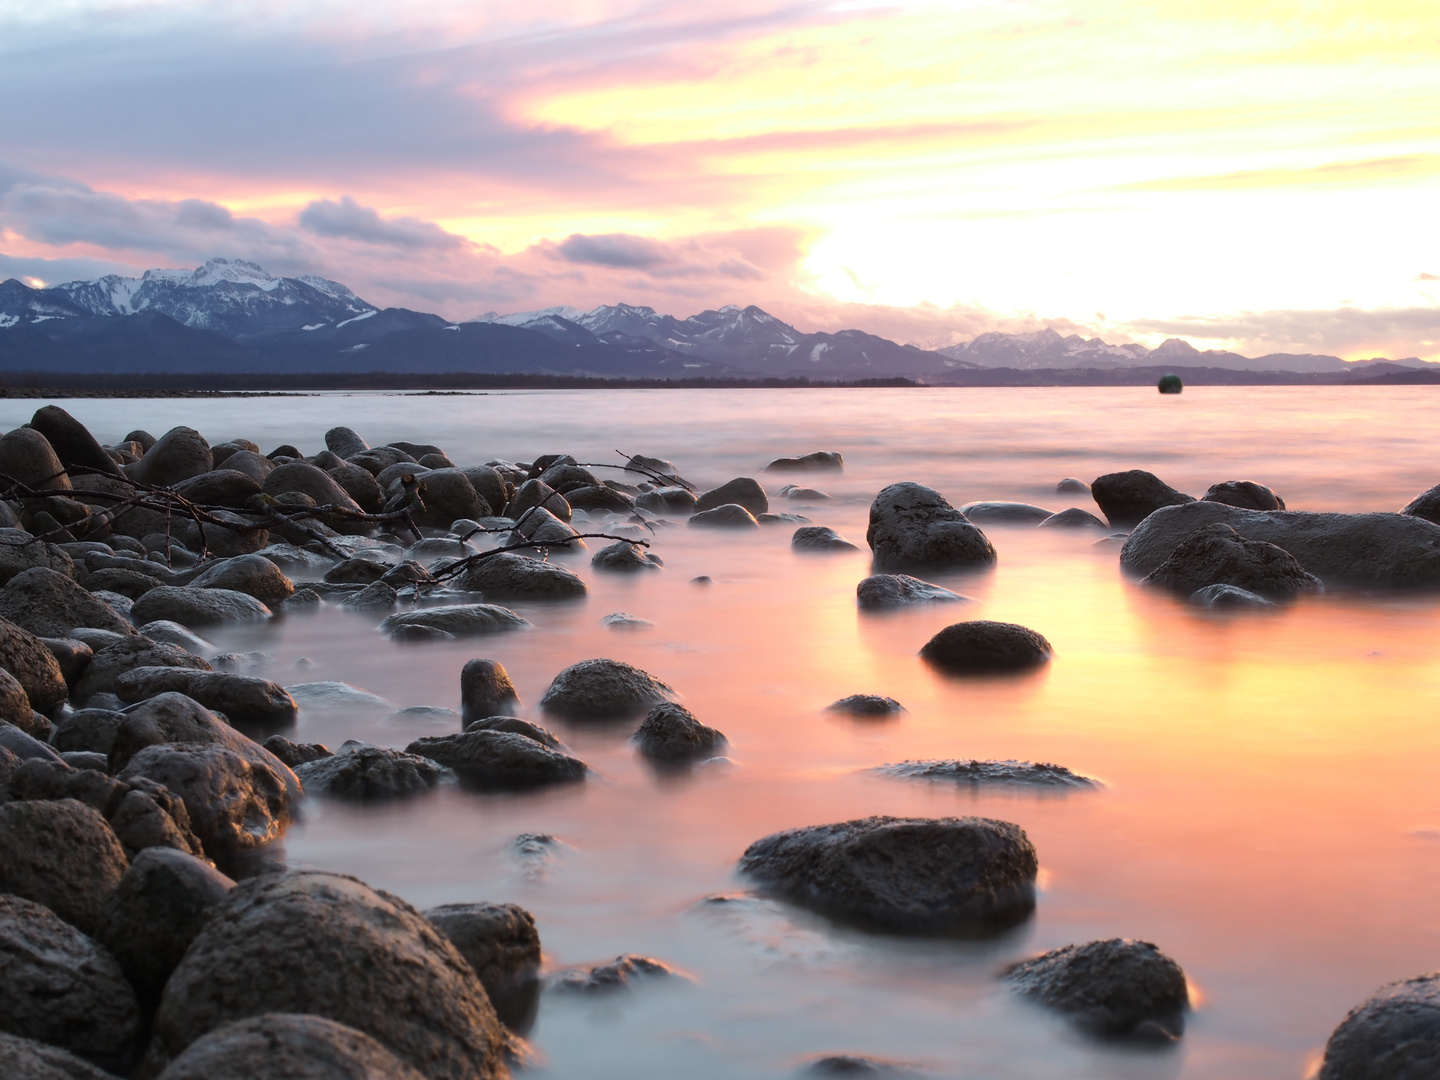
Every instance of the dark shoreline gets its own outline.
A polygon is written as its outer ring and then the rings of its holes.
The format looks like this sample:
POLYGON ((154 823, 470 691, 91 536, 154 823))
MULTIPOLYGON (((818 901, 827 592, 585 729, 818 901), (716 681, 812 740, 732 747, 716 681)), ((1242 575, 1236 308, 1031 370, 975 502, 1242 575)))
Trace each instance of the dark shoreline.
POLYGON ((1404 386, 1440 384, 1440 371, 1390 371, 1364 378, 1349 372, 1320 373, 1254 372, 1212 368, 1143 368, 1113 369, 967 369, 948 374, 943 381, 893 377, 830 381, 805 378, 767 378, 617 379, 571 375, 359 372, 355 373, 116 374, 23 372, 0 374, 0 399, 250 396, 284 396, 329 391, 405 391, 436 394, 515 389, 718 389, 1012 387, 1154 387, 1162 375, 1176 374, 1189 386, 1404 386))

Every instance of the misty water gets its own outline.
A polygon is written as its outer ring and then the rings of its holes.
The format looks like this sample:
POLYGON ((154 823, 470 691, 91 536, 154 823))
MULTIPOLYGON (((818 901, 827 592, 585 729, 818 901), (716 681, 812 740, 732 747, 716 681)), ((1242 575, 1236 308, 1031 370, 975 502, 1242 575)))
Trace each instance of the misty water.
MULTIPOLYGON (((974 601, 877 614, 857 611, 853 588, 869 571, 868 553, 795 555, 787 525, 740 534, 689 529, 681 521, 654 536, 664 570, 631 578, 593 573, 585 555, 555 556, 592 586, 586 603, 515 604, 533 630, 446 643, 397 644, 377 633, 378 616, 336 609, 207 635, 220 650, 270 653, 258 672, 285 684, 344 680, 392 703, 303 709, 291 738, 337 745, 352 738, 399 747, 446 724, 387 720, 397 706, 459 706, 459 669, 475 655, 503 661, 524 699, 520 714, 554 729, 597 773, 588 783, 526 795, 479 795, 448 787, 401 804, 361 807, 310 799, 284 844, 290 864, 348 872, 423 907, 462 900, 517 901, 536 915, 549 970, 639 952, 676 966, 688 979, 651 981, 604 999, 543 995, 533 1028, 537 1075, 557 1078, 790 1076, 819 1054, 856 1053, 909 1062, 943 1076, 986 1078, 1302 1078, 1344 1013, 1385 982, 1440 968, 1440 596, 1333 591, 1269 612, 1205 613, 1125 579, 1102 532, 987 526, 1000 562, 989 574, 931 576, 974 601), (750 894, 733 865, 748 843, 774 830, 876 814, 993 816, 1021 824, 1040 852, 1041 890, 1034 917, 997 939, 967 942, 864 934, 750 894), (1197 1006, 1178 1046, 1139 1050, 1093 1042, 1006 991, 995 975, 1006 963, 1056 946, 1116 936, 1151 940, 1185 967, 1197 1006), (540 713, 535 703, 562 667, 593 656, 626 660, 671 683, 698 717, 730 737, 729 758, 683 776, 655 774, 627 742, 635 725, 574 725, 540 713), (1034 676, 977 680, 940 676, 915 655, 932 633, 961 618, 995 618, 1036 628, 1055 645, 1054 662, 1034 676), (887 779, 865 771, 880 764, 940 756, 1052 761, 1103 781, 1103 789, 1060 796, 887 779), (892 695, 908 709, 895 719, 862 722, 825 712, 826 704, 853 692, 892 695), (514 837, 550 833, 559 842, 539 857, 518 851, 514 837), (621 610, 651 622, 648 629, 615 631, 600 619, 621 610)), ((618 451, 668 457, 701 489, 741 475, 761 478, 776 510, 796 510, 863 546, 868 503, 883 485, 908 479, 936 487, 956 505, 983 498, 1096 507, 1054 491, 1057 480, 1140 466, 1197 495, 1216 481, 1248 478, 1273 486, 1294 510, 1391 511, 1436 482, 1432 389, 1214 388, 1164 398, 1148 388, 508 392, 458 396, 346 395, 260 399, 60 401, 104 442, 186 423, 216 442, 239 436, 316 453, 326 428, 344 422, 375 444, 397 439, 438 443, 460 465, 566 451, 584 462, 621 462, 618 451), (798 477, 760 473, 768 459, 818 450, 843 452, 845 472, 801 477, 834 501, 793 504, 773 492, 798 477)), ((3 401, 6 430, 25 422, 39 401, 3 401)))

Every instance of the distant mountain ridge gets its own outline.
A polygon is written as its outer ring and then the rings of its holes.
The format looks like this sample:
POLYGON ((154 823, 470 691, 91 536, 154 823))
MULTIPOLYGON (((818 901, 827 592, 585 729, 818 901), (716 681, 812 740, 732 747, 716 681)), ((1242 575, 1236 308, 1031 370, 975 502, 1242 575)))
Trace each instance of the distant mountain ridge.
MULTIPOLYGON (((1218 349, 1202 352, 1180 339, 1170 339, 1154 350, 1046 330, 1025 334, 985 333, 970 342, 932 351, 852 329, 829 333, 805 333, 757 307, 728 305, 682 318, 623 303, 586 310, 565 306, 452 322, 436 314, 369 304, 339 282, 315 276, 277 277, 253 262, 215 258, 194 270, 151 270, 137 278, 113 275, 36 289, 12 278, 0 284, 0 371, 229 373, 460 372, 618 378, 805 378, 821 382, 900 377, 938 384, 970 381, 990 370, 1136 370, 1161 365, 1246 372, 1359 373, 1386 361, 1347 362, 1333 356, 1274 354, 1254 359, 1218 349)), ((1427 371, 1438 366, 1411 359, 1391 363, 1427 371)))

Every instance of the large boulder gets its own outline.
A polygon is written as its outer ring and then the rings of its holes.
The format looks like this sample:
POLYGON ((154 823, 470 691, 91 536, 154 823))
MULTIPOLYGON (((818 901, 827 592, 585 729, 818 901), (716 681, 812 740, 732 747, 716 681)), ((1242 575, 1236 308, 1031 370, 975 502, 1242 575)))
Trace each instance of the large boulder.
POLYGON ((22 427, 0 436, 0 485, 0 489, 10 488, 13 482, 18 482, 35 490, 70 491, 73 486, 62 462, 49 442, 41 432, 29 427, 22 427))
POLYGON ((512 1028, 520 1026, 534 1007, 538 989, 538 975, 541 959, 541 943, 533 916, 515 903, 447 903, 422 913, 456 948, 477 973, 501 1021, 512 1028))
POLYGON ((432 469, 423 476, 425 512, 418 517, 422 522, 447 528, 451 522, 458 519, 474 519, 491 515, 492 507, 478 494, 463 469, 451 468, 432 469))
POLYGON ((1419 495, 1399 511, 1402 515, 1418 517, 1436 524, 1440 524, 1440 484, 1419 495))
POLYGON ((511 552, 479 558, 468 566, 462 577, 463 588, 483 592, 488 600, 567 600, 582 599, 589 595, 589 588, 581 578, 563 567, 511 552))
POLYGON ((324 441, 327 449, 343 459, 347 459, 370 449, 368 443, 357 433, 351 428, 344 426, 337 426, 325 432, 324 441))
POLYGON ((1067 1016, 1076 1026, 1095 1035, 1165 1041, 1178 1038, 1184 1031, 1184 1014, 1189 1004, 1187 982, 1180 966, 1151 943, 1136 940, 1114 939, 1066 946, 1009 967, 1004 979, 1019 993, 1067 1016))
POLYGON ((691 711, 678 703, 662 702, 651 709, 634 736, 634 740, 641 753, 654 761, 665 763, 682 763, 721 753, 727 742, 726 737, 718 730, 700 723, 691 711))
POLYGON ((137 635, 97 649, 89 664, 74 689, 73 696, 76 701, 83 704, 99 693, 116 694, 118 690, 118 680, 121 675, 135 668, 166 667, 204 671, 211 671, 211 665, 204 659, 179 646, 137 635))
POLYGON ((497 514, 503 511, 509 499, 506 481, 496 469, 489 466, 470 466, 461 469, 479 497, 489 506, 492 512, 497 514))
POLYGON ((274 605, 292 596, 295 590, 292 582, 273 561, 259 554, 245 554, 211 563, 189 582, 190 587, 236 591, 248 594, 266 605, 274 605))
POLYGON ((422 738, 406 746, 406 753, 420 755, 453 770, 464 785, 487 790, 520 790, 558 783, 567 783, 584 780, 588 770, 585 763, 522 734, 484 729, 471 729, 464 733, 422 738))
POLYGON ((730 504, 736 504, 743 507, 753 515, 758 515, 769 511, 768 497, 762 486, 752 478, 740 477, 705 492, 698 497, 695 507, 696 512, 703 512, 730 504))
POLYGON ((183 694, 210 709, 223 713, 234 723, 256 725, 285 725, 294 721, 299 708, 292 696, 277 683, 260 677, 166 666, 132 668, 116 678, 116 692, 123 702, 135 703, 167 693, 183 694))
POLYGON ((1327 584, 1368 588, 1440 588, 1440 526, 1414 516, 1389 513, 1352 514, 1246 510, 1217 503, 1203 502, 1159 510, 1133 531, 1119 554, 1122 569, 1141 578, 1158 568, 1184 540, 1201 529, 1217 523, 1228 525, 1241 537, 1273 544, 1290 553, 1306 570, 1327 584))
POLYGON ((0 584, 7 582, 16 575, 30 568, 39 566, 46 567, 68 576, 75 576, 74 560, 58 545, 38 540, 28 532, 18 528, 5 527, 0 529, 0 584))
POLYGON ((276 497, 286 493, 299 493, 311 497, 317 506, 328 506, 359 513, 361 508, 332 477, 319 468, 304 461, 290 461, 278 466, 266 476, 261 489, 265 494, 276 497))
MULTIPOLYGON (((122 475, 119 468, 86 427, 58 405, 46 405, 34 412, 28 427, 42 434, 68 472, 72 469, 78 477, 87 472, 96 472, 118 478, 122 475)), ((82 481, 78 486, 86 487, 82 481)))
POLYGON ((1143 579, 1144 583, 1161 587, 1187 598, 1203 588, 1214 585, 1228 585, 1268 599, 1292 599, 1300 593, 1321 590, 1321 582, 1306 570, 1290 553, 1271 543, 1243 538, 1229 525, 1216 523, 1195 531, 1177 546, 1163 563, 1143 579))
POLYGON ((1287 509, 1284 500, 1268 487, 1251 481, 1227 481, 1210 486, 1200 501, 1215 502, 1246 509, 1270 511, 1287 509))
POLYGON ((423 1075, 365 1033, 316 1015, 293 1013, 266 1013, 225 1024, 193 1041, 162 1073, 158 1080, 254 1080, 261 1077, 288 1080, 424 1080, 423 1075))
POLYGON ((461 673, 461 688, 462 718, 467 721, 498 715, 511 707, 520 703, 518 693, 505 668, 500 662, 483 658, 477 658, 466 662, 461 673))
POLYGON ((99 922, 102 905, 128 868, 128 858, 110 826, 96 809, 74 799, 14 801, 0 805, 0 893, 10 893, 43 905, 85 933, 93 933, 99 922))
POLYGON ((372 802, 405 797, 425 792, 435 787, 444 774, 444 769, 430 758, 385 747, 356 745, 296 766, 296 773, 308 793, 361 802, 372 802))
POLYGON ((14 576, 0 590, 0 616, 39 637, 63 638, 75 627, 102 629, 126 635, 134 633, 131 624, 111 607, 77 584, 72 577, 44 567, 35 567, 14 576))
POLYGON ((154 1023, 155 1036, 146 1060, 153 1073, 205 1034, 230 1021, 276 1012, 301 1012, 321 1016, 365 1032, 431 1080, 500 1080, 505 1076, 503 1032, 476 973, 449 941, 403 900, 342 875, 317 872, 290 872, 265 875, 239 883, 202 929, 167 984, 154 1023))
POLYGON ((272 613, 265 604, 247 593, 231 589, 175 586, 161 586, 146 592, 132 607, 132 616, 137 623, 165 620, 178 622, 188 627, 197 627, 236 622, 259 622, 269 619, 272 613))
POLYGON ((129 478, 142 484, 164 487, 172 487, 179 482, 210 471, 213 467, 213 457, 208 442, 196 431, 188 427, 178 426, 170 430, 148 449, 140 460, 124 469, 129 478))
POLYGON ((885 487, 872 503, 866 539, 874 554, 875 567, 880 570, 933 569, 978 569, 992 566, 996 561, 996 553, 988 538, 935 490, 911 482, 902 482, 885 487))
POLYGON ((119 772, 141 748, 167 743, 205 743, 225 746, 257 764, 270 768, 280 776, 292 798, 299 799, 303 791, 295 778, 277 757, 212 713, 197 701, 180 692, 166 692, 126 708, 123 721, 115 732, 109 761, 112 772, 119 772))
POLYGON ((1035 849, 1019 825, 982 817, 911 819, 878 816, 835 824, 787 830, 750 844, 738 868, 776 895, 840 920, 898 933, 936 934, 984 931, 1016 924, 1033 911, 1038 864, 1035 849))
POLYGON ((1440 1074, 1440 971, 1388 984, 1348 1014, 1329 1037, 1317 1080, 1431 1080, 1440 1074))
POLYGON ((952 624, 935 635, 922 647, 920 655, 929 662, 946 671, 964 674, 1004 673, 1028 670, 1044 665, 1053 657, 1053 649, 1048 641, 1038 633, 1020 625, 987 620, 975 620, 952 624))
POLYGON ((15 1080, 114 1080, 114 1076, 60 1048, 34 1040, 7 1034, 0 1030, 0 1075, 15 1080))
POLYGON ((216 907, 227 897, 235 882, 203 860, 185 852, 166 848, 149 848, 140 852, 104 904, 95 938, 116 957, 130 982, 149 1004, 157 1001, 167 979, 216 907))
POLYGON ((968 602, 969 598, 942 587, 905 574, 877 574, 866 578, 857 584, 856 592, 858 607, 870 609, 880 609, 921 603, 940 602, 968 602))
POLYGON ((581 661, 561 671, 554 679, 540 701, 540 706, 558 715, 574 718, 605 718, 630 716, 645 711, 654 705, 675 698, 675 692, 670 686, 646 672, 627 663, 604 658, 581 661))
POLYGON ((532 624, 511 609, 489 604, 460 604, 404 611, 387 616, 380 624, 381 631, 392 636, 409 636, 417 629, 436 631, 455 637, 464 637, 522 629, 532 624))
MULTIPOLYGON (((107 1069, 122 1072, 132 1061, 140 1025, 139 1004, 116 959, 89 938, 44 906, 18 896, 0 893, 0 1029, 17 1036, 51 1044, 107 1069)), ((31 1075, 2 1071, 7 1080, 31 1080, 31 1075)))
POLYGON ((1131 470, 1103 475, 1092 482, 1091 491, 1093 497, 1112 526, 1119 528, 1128 528, 1136 525, 1160 508, 1194 502, 1193 497, 1173 489, 1153 474, 1143 470, 1131 470))

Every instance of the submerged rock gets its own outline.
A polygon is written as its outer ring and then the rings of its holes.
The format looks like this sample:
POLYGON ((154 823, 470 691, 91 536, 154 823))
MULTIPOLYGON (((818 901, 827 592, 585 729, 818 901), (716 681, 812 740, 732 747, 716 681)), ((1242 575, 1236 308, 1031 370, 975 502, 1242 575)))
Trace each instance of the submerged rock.
POLYGON ((738 868, 781 897, 835 918, 893 932, 923 934, 974 933, 1016 924, 1033 911, 1038 864, 1035 849, 1019 825, 983 818, 910 819, 879 816, 833 824, 788 830, 761 839, 748 847, 738 868))
POLYGON ((641 753, 655 761, 677 763, 712 756, 722 751, 727 742, 726 737, 718 730, 700 723, 691 711, 675 702, 662 702, 652 708, 633 737, 641 753))
POLYGON ((891 716, 907 710, 897 701, 889 697, 865 694, 854 694, 838 700, 827 706, 827 711, 839 712, 854 716, 866 717, 891 716))
POLYGON ((1197 530, 1175 547, 1166 560, 1143 579, 1143 583, 1158 586, 1187 597, 1209 585, 1227 585, 1270 599, 1291 599, 1304 592, 1320 591, 1323 587, 1318 578, 1311 574, 1288 552, 1274 544, 1242 537, 1229 525, 1217 522, 1197 530))
POLYGON ((942 587, 908 575, 900 574, 877 574, 866 578, 856 585, 857 600, 860 607, 874 609, 929 602, 968 602, 969 598, 942 587))
POLYGON ((1153 474, 1143 470, 1131 470, 1123 472, 1107 474, 1096 479, 1091 486, 1092 495, 1111 525, 1118 528, 1133 527, 1160 508, 1194 502, 1193 497, 1173 489, 1153 474))
POLYGON ((659 569, 663 564, 659 557, 651 553, 637 544, 626 541, 619 541, 597 551, 590 562, 594 569, 612 572, 630 572, 659 569))
POLYGON ((531 722, 512 716, 495 715, 467 721, 464 725, 463 731, 500 731, 521 735, 554 750, 568 753, 568 749, 560 739, 547 729, 531 722))
POLYGON ((949 672, 967 674, 1005 673, 1032 669, 1048 663, 1054 654, 1050 644, 1041 634, 1020 625, 987 620, 974 620, 950 625, 931 638, 921 650, 920 655, 929 662, 949 672))
POLYGON ((1056 513, 1037 523, 1037 527, 1050 528, 1108 528, 1107 524, 1096 516, 1082 509, 1073 507, 1056 513))
POLYGON ((584 780, 589 769, 584 762, 555 750, 525 735, 496 730, 476 729, 459 734, 422 738, 406 746, 406 754, 418 754, 453 770, 464 785, 488 790, 520 790, 558 783, 569 783, 584 780))
POLYGON ((764 471, 839 471, 843 469, 843 458, 840 453, 817 451, 803 456, 778 458, 773 460, 764 467, 764 471))
POLYGON ((440 780, 446 771, 431 759, 385 747, 357 745, 349 749, 342 747, 340 753, 328 755, 296 766, 296 773, 308 793, 364 802, 401 798, 431 790, 440 780))
POLYGON ((1329 1037, 1317 1080, 1428 1080, 1440 1074, 1440 971, 1388 984, 1350 1012, 1329 1037))
POLYGON ((290 1080, 424 1080, 422 1075, 370 1036, 351 1027, 315 1015, 271 1012, 226 1023, 194 1040, 164 1071, 157 1080, 255 1080, 262 1077, 290 1080))
POLYGON ((380 624, 381 631, 396 637, 415 629, 439 631, 457 638, 522 629, 531 625, 528 621, 510 609, 490 604, 461 604, 399 612, 386 617, 380 624))
POLYGON ((580 718, 622 717, 643 711, 654 705, 674 698, 675 692, 670 686, 646 672, 624 662, 607 659, 590 659, 571 665, 557 675, 541 699, 540 706, 559 715, 580 718))
POLYGON ((960 511, 968 519, 978 525, 1036 525, 1053 516, 1053 511, 1030 504, 1015 502, 992 501, 971 502, 960 507, 960 511))
POLYGON ((668 964, 654 959, 633 954, 625 954, 606 964, 588 968, 572 968, 557 973, 550 981, 550 988, 558 992, 593 994, 633 989, 635 982, 640 979, 685 977, 668 964))
POLYGON ((1090 485, 1076 478, 1067 478, 1059 481, 1056 486, 1056 493, 1089 495, 1091 491, 1090 485))
POLYGON ((1189 1004, 1187 984, 1181 967, 1151 943, 1122 938, 1063 947, 1012 966, 1003 977, 1017 992, 1065 1015, 1078 1027, 1098 1035, 1168 1041, 1179 1037, 1184 1031, 1184 1013, 1189 1004))
POLYGON ((873 552, 876 569, 901 570, 920 568, 979 569, 995 565, 996 552, 985 534, 934 490, 915 483, 903 482, 888 486, 878 494, 871 507, 866 539, 873 552))
POLYGON ((896 764, 883 765, 869 770, 875 774, 898 778, 941 781, 974 786, 993 784, 1052 788, 1094 789, 1100 786, 1096 781, 1055 764, 1005 760, 932 759, 928 760, 909 760, 896 764))
POLYGON ((1213 584, 1193 592, 1188 599, 1191 604, 1200 607, 1213 609, 1273 608, 1277 606, 1275 602, 1236 586, 1227 584, 1213 584))
POLYGON ((859 550, 856 545, 846 540, 829 527, 817 526, 805 526, 796 530, 792 536, 791 544, 792 550, 806 552, 847 551, 859 550))

